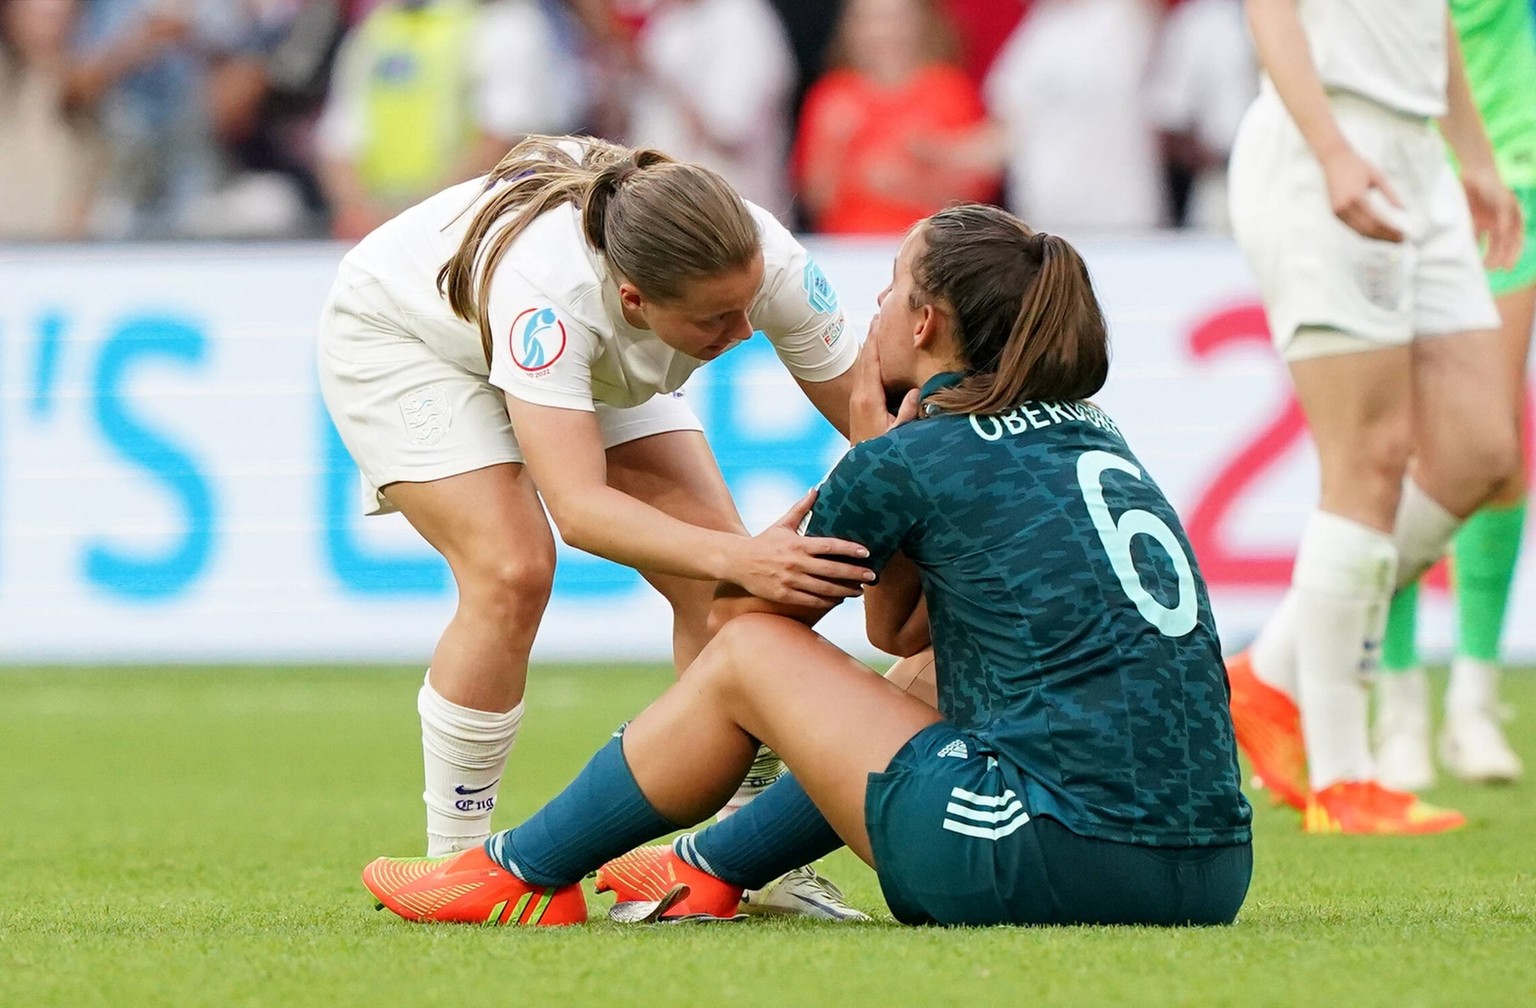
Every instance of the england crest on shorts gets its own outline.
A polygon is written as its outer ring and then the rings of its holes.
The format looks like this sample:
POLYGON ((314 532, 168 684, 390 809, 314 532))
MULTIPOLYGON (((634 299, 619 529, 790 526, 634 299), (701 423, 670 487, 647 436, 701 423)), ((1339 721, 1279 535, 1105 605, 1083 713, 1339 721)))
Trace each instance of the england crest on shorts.
POLYGON ((1355 267, 1356 279, 1365 298, 1373 305, 1383 310, 1394 311, 1400 307, 1404 293, 1404 280, 1402 266, 1402 251, 1396 247, 1372 247, 1356 260, 1355 267))
POLYGON ((413 443, 424 446, 431 446, 441 441, 451 425, 451 409, 445 388, 438 383, 416 389, 400 397, 398 403, 403 420, 413 443))

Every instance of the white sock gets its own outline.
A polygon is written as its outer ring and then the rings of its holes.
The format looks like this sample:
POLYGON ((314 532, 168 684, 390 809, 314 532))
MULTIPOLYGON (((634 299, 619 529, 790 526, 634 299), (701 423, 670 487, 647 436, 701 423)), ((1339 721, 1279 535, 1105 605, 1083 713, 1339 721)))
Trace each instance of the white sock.
POLYGON ((1257 678, 1294 699, 1297 694, 1296 640, 1297 628, 1297 595, 1294 587, 1287 591, 1279 606, 1262 628, 1250 647, 1250 656, 1254 672, 1257 678))
MULTIPOLYGON (((1416 579, 1442 556, 1452 536, 1462 521, 1440 505, 1411 479, 1405 479, 1396 520, 1393 540, 1398 552, 1398 564, 1394 591, 1416 579)), ((1294 698, 1297 693, 1296 645, 1297 617, 1295 589, 1287 592, 1277 609, 1252 643, 1249 651, 1255 674, 1260 680, 1294 698)), ((1380 641, 1377 632, 1371 640, 1380 641)))
POLYGON ((1368 732, 1369 696, 1364 675, 1374 664, 1395 579, 1397 556, 1391 537, 1363 525, 1320 510, 1312 514, 1301 541, 1292 584, 1297 600, 1297 651, 1298 696, 1312 788, 1317 791, 1341 780, 1369 780, 1375 777, 1368 732))
POLYGON ((1416 580, 1444 554, 1452 536, 1464 521, 1448 511, 1409 478, 1404 482, 1392 540, 1398 551, 1398 564, 1393 592, 1416 580))
POLYGON ((1445 706, 1448 715, 1482 714, 1496 716, 1499 710, 1498 693, 1499 668, 1495 664, 1468 657, 1456 656, 1451 663, 1445 706))
POLYGON ((426 681, 418 695, 418 710, 421 719, 425 776, 424 800, 427 811, 427 855, 435 857, 470 848, 484 842, 490 836, 490 824, 500 781, 524 711, 523 702, 506 713, 474 710, 447 701, 426 681))
POLYGON ((743 808, 782 776, 785 769, 783 762, 774 751, 765 745, 761 745, 741 786, 717 814, 717 820, 723 820, 743 808))

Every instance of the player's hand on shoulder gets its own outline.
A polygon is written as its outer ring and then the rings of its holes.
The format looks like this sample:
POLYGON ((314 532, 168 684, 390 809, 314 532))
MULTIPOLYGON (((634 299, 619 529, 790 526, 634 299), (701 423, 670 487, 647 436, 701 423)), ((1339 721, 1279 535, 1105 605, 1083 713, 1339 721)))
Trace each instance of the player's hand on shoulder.
POLYGON ((1503 182, 1494 168, 1490 165, 1479 169, 1463 168, 1462 181, 1473 223, 1475 234, 1486 242, 1485 265, 1492 269, 1508 269, 1514 266, 1521 254, 1524 236, 1523 212, 1519 200, 1503 182))
POLYGON ((1403 231, 1390 220, 1381 203, 1383 199, 1393 207, 1400 209, 1404 206, 1384 172, 1347 146, 1343 146, 1321 160, 1332 210, 1343 223, 1367 238, 1396 242, 1403 241, 1403 231))
POLYGON ((917 389, 907 391, 894 414, 890 412, 888 393, 880 365, 879 351, 872 324, 854 367, 854 380, 849 402, 850 415, 849 424, 850 441, 855 444, 883 435, 893 428, 917 417, 920 397, 917 389))
POLYGON ((742 539, 732 560, 729 581, 766 600, 804 606, 831 606, 845 598, 859 596, 863 585, 875 579, 873 573, 858 563, 843 561, 840 557, 867 558, 868 550, 856 543, 834 538, 802 536, 798 530, 814 503, 817 491, 811 491, 774 524, 756 536, 742 539))

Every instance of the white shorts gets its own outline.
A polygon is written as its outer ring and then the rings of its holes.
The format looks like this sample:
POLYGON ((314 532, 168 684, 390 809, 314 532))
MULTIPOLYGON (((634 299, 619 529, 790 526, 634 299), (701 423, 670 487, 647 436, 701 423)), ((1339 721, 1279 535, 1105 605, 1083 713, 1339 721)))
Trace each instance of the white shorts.
MULTIPOLYGON (((381 514, 396 510, 379 491, 388 484, 404 481, 427 482, 503 463, 522 463, 523 457, 507 412, 503 392, 489 383, 487 376, 444 357, 403 329, 378 281, 345 274, 335 283, 321 319, 318 360, 321 393, 333 422, 362 475, 364 514, 381 514)), ((699 421, 679 393, 658 395, 636 407, 617 409, 598 403, 595 408, 605 449, 656 434, 681 430, 703 430, 699 421)))
POLYGON ((1274 342, 1287 361, 1409 343, 1417 337, 1496 329, 1500 323, 1475 241, 1464 193, 1449 163, 1441 137, 1430 122, 1346 93, 1329 94, 1338 125, 1358 153, 1385 173, 1405 207, 1401 211, 1382 200, 1376 205, 1406 236, 1400 244, 1366 238, 1344 224, 1332 213, 1321 168, 1273 90, 1266 87, 1244 116, 1230 164, 1231 217, 1235 236, 1258 280, 1274 342))

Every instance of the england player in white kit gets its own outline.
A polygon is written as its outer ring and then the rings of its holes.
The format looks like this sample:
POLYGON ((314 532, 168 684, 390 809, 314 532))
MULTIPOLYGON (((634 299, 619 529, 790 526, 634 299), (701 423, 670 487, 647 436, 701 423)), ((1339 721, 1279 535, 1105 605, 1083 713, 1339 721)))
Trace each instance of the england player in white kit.
POLYGON ((1486 240, 1489 263, 1508 265, 1519 251, 1519 204, 1501 182, 1470 92, 1444 0, 1248 0, 1249 20, 1266 79, 1239 132, 1230 169, 1233 229, 1259 281, 1274 341, 1287 363, 1318 448, 1322 499, 1303 532, 1290 593, 1250 650, 1229 663, 1237 737, 1267 785, 1305 814, 1304 826, 1312 832, 1423 833, 1455 828, 1463 818, 1377 784, 1367 734, 1367 699, 1360 672, 1372 668, 1391 594, 1439 557, 1456 526, 1482 502, 1515 462, 1516 443, 1497 338, 1498 320, 1479 261, 1478 238, 1486 240), (1463 167, 1460 185, 1444 154, 1447 143, 1463 167))
POLYGON ((338 430, 364 476, 368 513, 399 510, 449 562, 459 591, 458 608, 437 647, 418 701, 423 730, 429 855, 447 854, 485 841, 500 779, 522 715, 528 653, 550 592, 556 552, 542 502, 566 543, 638 569, 673 606, 675 659, 683 669, 708 640, 707 616, 717 581, 730 581, 761 597, 805 605, 857 594, 866 569, 834 558, 864 555, 858 544, 795 534, 810 499, 758 537, 747 536, 694 415, 676 393, 694 370, 757 333, 768 340, 806 395, 838 429, 846 432, 850 370, 859 350, 827 281, 799 243, 767 212, 748 204, 708 169, 587 139, 529 138, 487 176, 445 190, 382 226, 346 255, 323 315, 319 359, 322 392, 338 430))

